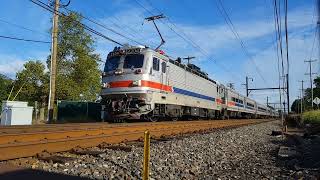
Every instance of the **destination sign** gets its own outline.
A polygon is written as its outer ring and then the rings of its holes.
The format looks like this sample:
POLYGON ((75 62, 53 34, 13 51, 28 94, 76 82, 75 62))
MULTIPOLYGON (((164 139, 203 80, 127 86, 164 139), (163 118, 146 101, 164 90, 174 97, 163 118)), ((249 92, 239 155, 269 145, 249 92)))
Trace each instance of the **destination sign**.
POLYGON ((108 58, 115 56, 118 56, 130 54, 140 54, 141 50, 141 48, 133 48, 131 49, 124 49, 110 52, 108 55, 108 58))

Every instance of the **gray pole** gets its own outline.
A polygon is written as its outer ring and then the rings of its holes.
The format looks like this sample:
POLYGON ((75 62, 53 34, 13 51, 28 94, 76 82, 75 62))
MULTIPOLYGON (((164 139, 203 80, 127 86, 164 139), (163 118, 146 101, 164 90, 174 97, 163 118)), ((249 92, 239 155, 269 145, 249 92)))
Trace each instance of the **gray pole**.
POLYGON ((287 110, 289 115, 290 108, 290 106, 289 99, 290 101, 289 94, 289 74, 286 74, 287 84, 287 107, 288 109, 287 110))
POLYGON ((301 101, 301 114, 303 112, 303 108, 304 94, 304 82, 302 79, 301 84, 302 82, 302 88, 301 101))
POLYGON ((309 73, 304 74, 307 75, 309 75, 310 81, 311 96, 311 106, 313 110, 313 84, 312 75, 317 73, 312 73, 312 65, 311 67, 313 61, 314 62, 318 60, 306 60, 305 62, 309 63, 309 73))
POLYGON ((51 57, 50 84, 49 98, 48 105, 48 121, 49 123, 53 121, 54 99, 55 100, 56 80, 56 74, 57 68, 56 70, 57 60, 57 46, 58 26, 58 18, 59 16, 57 12, 58 12, 59 8, 59 0, 55 0, 54 10, 53 15, 53 19, 52 38, 52 42, 51 57))
POLYGON ((248 76, 246 76, 246 85, 245 83, 246 89, 246 96, 248 97, 249 96, 248 87, 248 76))

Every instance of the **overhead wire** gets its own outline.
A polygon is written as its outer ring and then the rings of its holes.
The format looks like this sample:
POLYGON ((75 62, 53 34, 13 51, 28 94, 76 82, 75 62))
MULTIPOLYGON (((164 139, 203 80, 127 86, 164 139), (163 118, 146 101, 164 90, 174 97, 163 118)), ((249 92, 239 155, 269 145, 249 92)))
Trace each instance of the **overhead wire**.
MULTIPOLYGON (((129 41, 142 45, 146 45, 145 43, 141 42, 139 42, 129 37, 118 32, 111 28, 110 28, 103 24, 97 21, 87 17, 81 14, 80 13, 80 17, 81 17, 86 20, 96 25, 112 32, 124 38, 129 40, 129 41)), ((66 7, 62 7, 65 9, 70 13, 70 12, 74 12, 66 7)))
MULTIPOLYGON (((165 22, 160 19, 160 22, 165 25, 175 34, 182 39, 187 43, 191 45, 194 49, 198 50, 200 53, 219 66, 225 71, 229 73, 232 77, 241 81, 240 78, 227 68, 222 64, 218 64, 218 62, 209 55, 209 53, 200 46, 194 41, 180 28, 172 22, 168 16, 166 16, 166 20, 167 19, 169 23, 165 22), (174 28, 169 25, 170 22, 174 27, 182 32, 181 34, 177 32, 174 28), (181 35, 182 34, 184 35, 181 35)), ((153 13, 137 0, 135 0, 136 3, 151 15, 155 15, 153 13)), ((161 13, 163 13, 157 8, 153 8, 155 9, 161 13)), ((154 7, 150 1, 148 1, 149 4, 153 7, 154 7)))
MULTIPOLYGON (((123 44, 103 34, 93 29, 82 23, 78 21, 75 21, 77 24, 81 26, 86 30, 90 32, 107 40, 114 43, 119 45, 122 46, 123 46, 123 44)), ((59 11, 55 11, 53 8, 39 0, 28 0, 35 4, 53 13, 55 13, 59 15, 65 17, 69 17, 67 16, 63 13, 59 11)))
MULTIPOLYGON (((310 56, 309 60, 311 60, 313 55, 314 48, 316 39, 318 34, 319 28, 318 29, 318 24, 316 23, 315 31, 313 40, 310 52, 310 56)), ((317 10, 316 5, 314 6, 314 10, 312 18, 312 23, 314 22, 315 16, 317 11, 316 12, 316 8, 317 10)), ((315 3, 316 4, 317 0, 315 0, 315 3)))
MULTIPOLYGON (((284 0, 285 12, 285 30, 286 46, 286 53, 287 71, 286 73, 287 77, 286 75, 287 86, 289 86, 290 79, 289 78, 289 72, 290 68, 289 68, 290 66, 289 61, 290 63, 289 58, 289 47, 288 30, 288 19, 287 21, 288 17, 288 0, 284 0)), ((289 97, 289 87, 287 87, 287 96, 289 97)), ((288 97, 287 102, 289 106, 289 98, 288 97)), ((288 111, 289 113, 289 108, 288 111)))
POLYGON ((24 41, 28 42, 41 43, 50 43, 52 42, 46 41, 37 40, 27 39, 21 38, 9 36, 6 36, 0 35, 0 38, 8 39, 15 40, 24 41))
POLYGON ((46 35, 50 35, 50 33, 45 33, 40 31, 25 27, 24 26, 13 23, 6 20, 0 19, 0 22, 11 25, 12 26, 14 26, 18 28, 23 29, 28 31, 42 34, 48 36, 46 35))
POLYGON ((215 0, 216 4, 220 13, 223 17, 225 21, 236 38, 239 41, 242 48, 245 54, 253 64, 258 74, 265 83, 268 83, 262 74, 262 73, 260 69, 253 58, 248 51, 247 48, 244 43, 242 39, 236 29, 228 13, 224 7, 224 6, 221 0, 215 0), (219 5, 220 3, 220 7, 219 5), (220 8, 221 6, 221 10, 220 8))
MULTIPOLYGON (((287 19, 288 9, 288 0, 284 0, 285 2, 285 29, 286 45, 286 52, 287 68, 287 74, 289 74, 289 64, 290 66, 289 61, 289 47, 288 32, 288 19, 287 21, 288 17, 287 19)), ((288 80, 289 82, 289 79, 288 80)))
MULTIPOLYGON (((286 75, 285 70, 284 55, 283 48, 282 43, 283 45, 282 36, 282 29, 281 10, 281 2, 277 3, 277 0, 274 0, 273 6, 274 6, 275 24, 276 28, 277 46, 280 51, 281 66, 280 81, 282 81, 282 87, 286 87, 286 81, 288 81, 288 79, 284 80, 286 75)), ((286 109, 285 105, 286 99, 285 97, 283 100, 283 108, 284 110, 286 109)), ((282 92, 284 98, 286 93, 284 89, 282 89, 284 90, 279 92, 282 92)), ((285 12, 287 15, 287 11, 285 6, 285 12)), ((287 58, 287 66, 289 62, 287 58)), ((287 35, 286 37, 286 44, 287 42, 287 35)), ((285 29, 288 27, 285 25, 285 29)), ((285 20, 285 23, 286 23, 287 20, 285 20)), ((288 46, 287 44, 286 47, 288 46)), ((288 73, 288 68, 287 71, 288 73)), ((286 4, 285 5, 286 7, 286 4)), ((287 51, 288 53, 288 50, 287 51)))
POLYGON ((276 28, 277 36, 279 38, 277 38, 280 51, 281 62, 282 76, 285 74, 284 71, 284 60, 283 53, 282 40, 282 36, 281 19, 281 14, 280 9, 281 11, 280 4, 281 3, 277 4, 277 0, 274 0, 275 14, 276 25, 277 29, 276 28))

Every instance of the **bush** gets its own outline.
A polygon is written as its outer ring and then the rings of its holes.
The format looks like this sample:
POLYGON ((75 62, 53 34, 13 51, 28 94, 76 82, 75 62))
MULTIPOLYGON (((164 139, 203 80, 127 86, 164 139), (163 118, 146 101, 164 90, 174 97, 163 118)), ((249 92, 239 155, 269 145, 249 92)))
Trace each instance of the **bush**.
POLYGON ((304 112, 302 115, 302 119, 305 125, 306 124, 320 124, 320 110, 314 110, 316 111, 312 111, 304 112))

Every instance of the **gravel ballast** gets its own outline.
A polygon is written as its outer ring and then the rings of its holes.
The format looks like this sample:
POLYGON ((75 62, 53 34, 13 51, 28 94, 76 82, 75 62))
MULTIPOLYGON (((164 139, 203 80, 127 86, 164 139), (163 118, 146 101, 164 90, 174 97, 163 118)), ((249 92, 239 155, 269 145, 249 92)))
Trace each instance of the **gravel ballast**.
MULTIPOLYGON (((170 141, 157 141, 151 144, 151 154, 150 175, 151 179, 288 179, 306 177, 312 179, 317 179, 313 172, 306 170, 298 170, 287 167, 283 161, 278 159, 277 155, 280 145, 283 140, 282 136, 271 136, 271 131, 280 129, 280 122, 278 121, 264 123, 225 130, 218 130, 204 134, 196 134, 170 139, 170 141)), ((101 150, 106 152, 96 157, 89 155, 77 155, 69 153, 58 153, 64 156, 74 157, 77 159, 63 164, 41 161, 35 158, 27 158, 11 161, 8 163, 30 167, 34 169, 39 169, 51 172, 56 172, 71 175, 91 178, 96 179, 141 179, 142 173, 143 149, 140 143, 132 143, 125 146, 132 146, 132 150, 128 152, 116 150, 93 148, 95 150, 101 150)))

